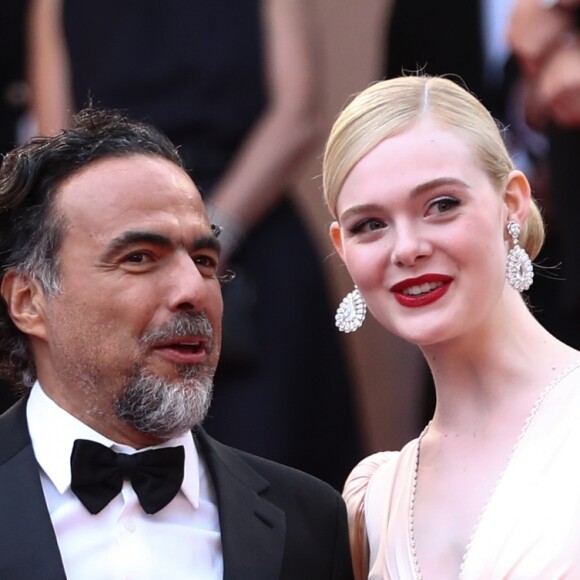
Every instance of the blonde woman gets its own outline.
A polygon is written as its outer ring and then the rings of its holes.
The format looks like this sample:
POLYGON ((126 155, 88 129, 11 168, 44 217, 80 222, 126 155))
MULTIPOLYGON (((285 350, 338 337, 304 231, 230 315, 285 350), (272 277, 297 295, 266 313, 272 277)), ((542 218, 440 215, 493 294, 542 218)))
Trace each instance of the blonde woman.
POLYGON ((424 579, 580 578, 580 467, 576 458, 580 442, 580 354, 547 332, 534 318, 522 294, 533 281, 532 261, 543 243, 543 223, 525 175, 514 168, 496 122, 478 100, 452 80, 423 76, 408 76, 376 83, 360 94, 342 111, 333 128, 325 151, 323 177, 326 200, 335 220, 330 227, 331 238, 356 287, 338 311, 337 323, 348 332, 361 325, 367 308, 386 329, 420 347, 434 376, 437 400, 433 417, 420 436, 398 452, 380 452, 362 461, 353 471, 343 489, 349 512, 356 578, 424 579))

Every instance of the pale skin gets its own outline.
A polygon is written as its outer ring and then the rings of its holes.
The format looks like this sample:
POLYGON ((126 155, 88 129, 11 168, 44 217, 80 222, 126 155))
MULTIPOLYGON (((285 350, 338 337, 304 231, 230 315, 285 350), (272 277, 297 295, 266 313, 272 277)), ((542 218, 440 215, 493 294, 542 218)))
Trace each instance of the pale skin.
POLYGON ((36 281, 10 271, 4 278, 1 290, 14 323, 28 337, 39 380, 46 393, 61 407, 102 434, 117 442, 140 448, 161 442, 154 436, 143 434, 116 418, 112 409, 112 398, 121 390, 132 367, 137 363, 152 374, 171 380, 177 380, 179 365, 201 365, 215 370, 220 349, 222 302, 217 272, 220 247, 211 230, 200 195, 190 178, 181 168, 162 158, 142 155, 130 155, 93 162, 71 176, 58 188, 55 202, 63 214, 67 227, 59 254, 61 293, 47 297, 36 281), (138 341, 145 332, 163 327, 182 311, 204 312, 214 330, 213 345, 203 337, 184 337, 145 347, 138 341), (84 378, 89 369, 94 383, 87 385, 84 378))
POLYGON ((432 424, 422 442, 415 510, 415 534, 420 567, 425 578, 458 578, 460 565, 477 519, 508 458, 532 406, 545 386, 565 369, 580 361, 580 354, 557 340, 538 324, 518 292, 506 284, 504 271, 508 246, 507 221, 524 222, 529 212, 530 187, 523 173, 513 170, 501 191, 496 191, 462 137, 427 118, 399 135, 383 141, 356 164, 342 186, 337 203, 337 218, 330 230, 332 241, 376 319, 388 330, 421 347, 435 380, 437 402, 432 424), (396 284, 413 285, 412 280, 424 276, 445 279, 449 289, 439 298, 419 307, 403 306, 395 297, 396 284))
MULTIPOLYGON (((243 231, 248 231, 261 219, 295 180, 301 167, 321 139, 322 119, 320 76, 312 4, 307 0, 263 0, 262 8, 265 36, 267 107, 252 129, 234 160, 212 193, 212 203, 223 213, 235 220, 243 231)), ((32 109, 41 134, 53 134, 69 124, 73 112, 68 54, 62 28, 62 0, 31 0, 29 27, 29 80, 31 89, 32 109)))

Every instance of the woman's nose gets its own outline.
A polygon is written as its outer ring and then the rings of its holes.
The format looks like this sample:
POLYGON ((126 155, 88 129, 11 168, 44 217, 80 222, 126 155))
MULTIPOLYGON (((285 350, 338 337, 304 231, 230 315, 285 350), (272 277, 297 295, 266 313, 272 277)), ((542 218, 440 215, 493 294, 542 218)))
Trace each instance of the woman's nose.
POLYGON ((395 240, 392 252, 392 262, 397 265, 404 266, 413 266, 417 260, 430 255, 432 252, 432 245, 422 234, 418 228, 411 226, 406 226, 395 231, 395 240))

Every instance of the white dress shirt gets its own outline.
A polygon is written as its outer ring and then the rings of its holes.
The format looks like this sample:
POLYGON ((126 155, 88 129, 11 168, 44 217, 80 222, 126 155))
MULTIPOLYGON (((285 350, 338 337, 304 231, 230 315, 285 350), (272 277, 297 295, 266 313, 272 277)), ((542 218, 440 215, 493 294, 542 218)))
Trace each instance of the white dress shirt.
POLYGON ((71 478, 70 457, 74 441, 79 438, 98 442, 119 452, 134 453, 135 449, 114 442, 101 435, 62 409, 46 395, 38 382, 33 387, 27 406, 27 419, 35 455, 40 467, 41 481, 68 580, 157 580, 161 578, 218 579, 223 578, 223 561, 218 511, 212 484, 203 462, 199 456, 191 432, 155 447, 185 446, 184 480, 180 492, 167 506, 155 514, 149 515, 144 512, 130 483, 125 481, 121 492, 98 514, 92 515, 81 503, 70 489, 71 478))

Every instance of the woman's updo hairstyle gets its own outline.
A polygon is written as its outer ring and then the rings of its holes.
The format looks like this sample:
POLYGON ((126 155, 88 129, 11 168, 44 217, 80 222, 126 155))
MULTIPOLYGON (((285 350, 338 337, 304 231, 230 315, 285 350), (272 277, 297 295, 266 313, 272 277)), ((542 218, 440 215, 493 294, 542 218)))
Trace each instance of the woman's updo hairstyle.
MULTIPOLYGON (((323 163, 323 189, 326 202, 331 213, 336 219, 336 207, 339 194, 345 180, 356 163, 382 141, 403 132, 419 120, 427 116, 460 133, 474 149, 476 155, 497 191, 502 193, 509 173, 513 170, 514 166, 506 147, 499 126, 486 108, 468 91, 448 78, 418 75, 399 77, 374 83, 354 98, 341 112, 333 126, 325 148, 323 163)), ((538 206, 532 198, 530 211, 522 229, 520 244, 528 253, 533 260, 539 252, 545 238, 544 225, 538 206)))

